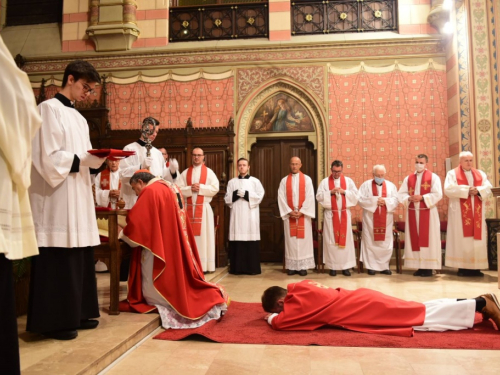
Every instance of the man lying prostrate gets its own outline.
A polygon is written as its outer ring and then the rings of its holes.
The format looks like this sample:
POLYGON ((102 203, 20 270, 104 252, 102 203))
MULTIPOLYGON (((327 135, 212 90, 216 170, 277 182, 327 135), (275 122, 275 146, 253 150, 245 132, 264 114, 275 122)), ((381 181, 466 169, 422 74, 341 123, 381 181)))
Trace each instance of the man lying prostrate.
POLYGON ((127 300, 120 303, 120 311, 146 313, 158 309, 164 328, 193 328, 198 327, 213 319, 218 319, 227 311, 228 297, 221 286, 206 281, 201 267, 195 240, 186 214, 184 201, 177 186, 160 178, 156 178, 146 170, 140 170, 131 177, 130 184, 139 198, 127 216, 127 224, 119 238, 135 248, 133 252, 128 281, 128 293, 127 300))
POLYGON ((305 280, 300 282, 289 284, 286 289, 276 286, 268 288, 262 296, 262 305, 264 310, 269 313, 265 318, 275 330, 314 330, 324 326, 333 326, 360 332, 412 337, 414 330, 423 331, 439 331, 468 329, 474 325, 475 312, 481 312, 484 318, 493 320, 499 330, 500 326, 500 306, 495 294, 486 294, 474 299, 439 299, 423 303, 401 300, 370 289, 361 288, 353 291, 340 288, 333 289, 310 280, 305 280))

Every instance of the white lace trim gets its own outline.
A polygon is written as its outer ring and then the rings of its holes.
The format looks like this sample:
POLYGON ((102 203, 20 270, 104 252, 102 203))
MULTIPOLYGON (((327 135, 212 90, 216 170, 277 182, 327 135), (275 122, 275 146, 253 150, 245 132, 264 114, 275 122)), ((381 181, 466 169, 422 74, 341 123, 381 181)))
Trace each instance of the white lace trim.
POLYGON ((311 269, 315 268, 315 264, 314 257, 310 257, 310 258, 303 259, 301 260, 297 260, 285 259, 285 268, 289 270, 292 270, 297 271, 311 269))
POLYGON ((213 306, 201 319, 193 320, 185 318, 176 313, 176 311, 171 306, 156 305, 160 314, 163 328, 168 329, 188 329, 200 327, 209 321, 215 319, 219 319, 227 310, 227 305, 224 303, 213 306))

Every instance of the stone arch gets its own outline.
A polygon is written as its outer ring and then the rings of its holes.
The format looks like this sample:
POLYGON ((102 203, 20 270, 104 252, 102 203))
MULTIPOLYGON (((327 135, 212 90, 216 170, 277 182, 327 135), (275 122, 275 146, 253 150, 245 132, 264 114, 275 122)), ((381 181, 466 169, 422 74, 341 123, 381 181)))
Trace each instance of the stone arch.
POLYGON ((301 84, 286 76, 276 77, 264 83, 250 93, 240 107, 235 120, 237 139, 237 148, 236 153, 239 157, 248 157, 252 146, 256 141, 257 137, 281 138, 285 137, 308 136, 309 141, 313 143, 314 147, 317 151, 317 159, 318 183, 324 178, 327 172, 328 157, 327 146, 328 139, 327 122, 327 117, 324 105, 320 99, 311 91, 301 84), (281 133, 249 134, 250 125, 255 113, 259 109, 260 105, 279 92, 286 93, 302 104, 307 110, 312 118, 315 132, 291 132, 288 134, 281 133))

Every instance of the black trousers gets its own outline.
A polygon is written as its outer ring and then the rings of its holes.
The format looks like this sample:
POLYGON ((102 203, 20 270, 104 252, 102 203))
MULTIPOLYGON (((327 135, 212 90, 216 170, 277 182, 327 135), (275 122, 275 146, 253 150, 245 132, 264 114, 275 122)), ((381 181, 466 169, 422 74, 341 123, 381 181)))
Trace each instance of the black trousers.
POLYGON ((40 255, 33 258, 30 285, 29 307, 28 312, 27 331, 42 333, 63 330, 73 330, 79 328, 81 320, 99 317, 99 312, 93 248, 89 247, 81 248, 63 248, 48 247, 39 249, 40 255))
POLYGON ((6 258, 4 254, 0 254, 0 374, 14 375, 20 374, 20 366, 19 349, 17 325, 15 306, 15 300, 13 278, 12 262, 6 258))

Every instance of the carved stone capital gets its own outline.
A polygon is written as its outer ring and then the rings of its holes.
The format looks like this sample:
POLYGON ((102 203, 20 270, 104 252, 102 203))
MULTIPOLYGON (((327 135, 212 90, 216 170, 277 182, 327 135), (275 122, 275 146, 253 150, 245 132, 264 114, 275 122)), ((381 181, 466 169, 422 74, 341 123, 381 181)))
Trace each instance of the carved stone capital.
POLYGON ((443 4, 446 0, 432 0, 432 6, 429 14, 427 20, 431 26, 435 27, 442 35, 444 32, 444 27, 446 23, 450 21, 450 9, 446 9, 443 4))

